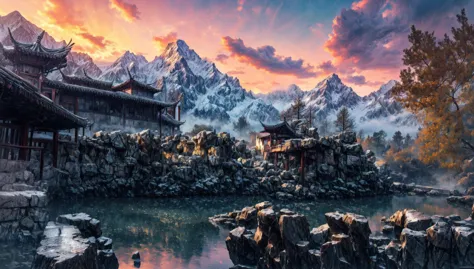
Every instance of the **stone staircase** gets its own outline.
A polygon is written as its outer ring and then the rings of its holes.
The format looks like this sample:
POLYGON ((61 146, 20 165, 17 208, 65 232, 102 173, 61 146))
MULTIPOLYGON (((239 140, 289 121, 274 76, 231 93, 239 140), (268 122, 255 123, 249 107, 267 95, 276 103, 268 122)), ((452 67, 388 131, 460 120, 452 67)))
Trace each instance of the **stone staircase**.
POLYGON ((48 216, 45 208, 47 204, 47 197, 45 193, 39 190, 39 186, 35 184, 35 177, 32 172, 27 170, 29 163, 24 161, 15 161, 0 159, 0 241, 21 240, 19 241, 33 240, 39 235, 44 228, 48 219, 48 216))

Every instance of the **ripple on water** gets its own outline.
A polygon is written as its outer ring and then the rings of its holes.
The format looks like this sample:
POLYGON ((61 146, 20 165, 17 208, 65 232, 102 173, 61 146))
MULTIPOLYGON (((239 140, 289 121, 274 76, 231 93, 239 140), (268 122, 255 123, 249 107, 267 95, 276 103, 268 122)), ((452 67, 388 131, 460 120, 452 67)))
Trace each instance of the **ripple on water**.
MULTIPOLYGON (((60 214, 82 212, 87 213, 101 221, 104 235, 113 239, 115 251, 119 260, 121 269, 135 268, 131 256, 134 251, 140 251, 142 262, 140 268, 145 269, 159 268, 166 269, 215 269, 228 268, 232 265, 225 246, 225 241, 228 231, 215 227, 208 222, 208 217, 258 203, 266 199, 259 197, 193 197, 195 198, 151 199, 140 198, 120 199, 88 199, 71 204, 58 201, 49 206, 50 215, 53 219, 60 214)), ((368 218, 372 231, 379 231, 381 227, 380 218, 384 216, 388 217, 397 210, 405 208, 414 208, 431 215, 436 214, 443 215, 458 214, 465 219, 470 213, 470 208, 454 207, 446 202, 444 197, 420 197, 416 196, 398 197, 388 196, 349 200, 298 202, 289 202, 271 201, 279 208, 288 208, 306 215, 312 227, 325 223, 324 213, 332 211, 351 212, 364 215, 368 218)), ((17 245, 1 246, 4 251, 0 255, 0 265, 11 264, 8 268, 29 269, 34 252, 32 247, 17 245)))

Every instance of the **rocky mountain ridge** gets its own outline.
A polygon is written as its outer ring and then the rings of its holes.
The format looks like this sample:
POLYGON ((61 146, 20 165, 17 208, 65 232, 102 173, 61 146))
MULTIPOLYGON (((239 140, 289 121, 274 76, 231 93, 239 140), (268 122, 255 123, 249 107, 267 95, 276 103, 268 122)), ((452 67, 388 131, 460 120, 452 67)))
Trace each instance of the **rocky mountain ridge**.
POLYGON ((304 91, 295 85, 291 85, 287 90, 276 91, 265 95, 263 94, 257 95, 267 103, 276 104, 285 104, 285 106, 280 106, 280 111, 285 114, 290 112, 291 103, 299 96, 305 105, 302 115, 307 117, 311 110, 314 125, 319 126, 320 122, 326 119, 331 123, 335 120, 337 112, 343 107, 347 107, 355 121, 357 129, 362 129, 366 132, 372 132, 382 129, 386 130, 389 134, 394 132, 399 129, 403 129, 406 132, 415 133, 419 125, 415 116, 403 108, 401 104, 397 102, 391 93, 392 89, 396 85, 396 80, 391 80, 381 86, 378 90, 373 92, 366 96, 360 96, 350 87, 346 86, 336 74, 332 74, 320 82, 312 90, 304 91))
MULTIPOLYGON (((181 39, 169 44, 162 54, 149 61, 143 56, 127 51, 109 66, 99 68, 88 54, 72 51, 68 57, 68 65, 62 72, 82 76, 84 69, 90 76, 120 84, 128 78, 127 67, 135 79, 162 89, 162 93, 155 97, 164 100, 174 100, 179 94, 183 94, 183 111, 189 125, 184 128, 190 128, 195 123, 205 123, 232 130, 231 123, 241 116, 245 116, 256 131, 260 129, 259 121, 266 122, 275 122, 280 120, 280 113, 288 110, 292 102, 297 98, 302 98, 306 106, 304 113, 312 112, 313 118, 319 121, 326 118, 333 121, 338 110, 344 106, 348 107, 355 118, 358 127, 370 131, 376 126, 382 128, 382 124, 394 129, 406 126, 415 130, 417 123, 413 115, 407 112, 391 97, 390 92, 395 82, 391 81, 384 85, 378 90, 365 97, 361 97, 349 87, 345 85, 335 73, 316 85, 313 89, 306 91, 294 84, 285 90, 275 91, 268 94, 254 94, 241 86, 239 79, 221 72, 212 61, 202 58, 181 39)), ((15 11, 5 16, 0 16, 0 42, 6 46, 12 45, 8 33, 8 27, 20 42, 34 42, 41 29, 27 20, 19 12, 15 11)), ((55 48, 65 44, 65 41, 58 42, 46 32, 43 42, 43 46, 55 48)), ((49 79, 62 79, 58 71, 49 74, 49 79)))

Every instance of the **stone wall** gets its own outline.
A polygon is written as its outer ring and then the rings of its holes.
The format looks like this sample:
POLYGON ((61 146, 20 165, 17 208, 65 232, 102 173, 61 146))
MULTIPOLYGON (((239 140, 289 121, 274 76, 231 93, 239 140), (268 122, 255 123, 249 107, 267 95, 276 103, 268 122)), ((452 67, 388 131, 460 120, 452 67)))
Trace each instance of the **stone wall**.
POLYGON ((35 240, 45 227, 48 216, 47 212, 45 208, 48 200, 45 193, 39 190, 39 182, 35 181, 35 177, 32 172, 28 171, 29 162, 6 160, 0 159, 0 240, 17 240, 24 241, 35 240))
POLYGON ((202 132, 193 137, 179 135, 166 137, 162 140, 152 132, 145 131, 135 134, 128 134, 121 132, 104 133, 100 132, 91 137, 82 137, 78 147, 67 148, 64 152, 61 179, 52 184, 49 190, 54 196, 139 197, 156 197, 202 195, 247 194, 266 194, 281 199, 306 199, 356 197, 389 193, 390 182, 374 165, 371 153, 366 155, 359 144, 355 143, 355 133, 349 133, 327 138, 301 140, 300 143, 311 149, 312 153, 306 155, 311 161, 307 168, 305 180, 301 181, 297 167, 284 171, 282 162, 276 165, 263 160, 247 148, 245 142, 236 140, 226 133, 202 132))
POLYGON ((372 268, 459 268, 465 266, 474 266, 474 250, 473 246, 474 222, 470 216, 466 221, 455 215, 446 217, 425 215, 417 211, 408 209, 398 211, 388 219, 381 219, 385 224, 382 231, 372 234, 368 221, 364 216, 348 213, 331 212, 325 214, 327 223, 311 230, 305 216, 285 209, 277 210, 268 202, 264 202, 245 208, 240 211, 219 215, 209 218, 212 223, 229 227, 237 227, 230 232, 226 240, 226 244, 230 257, 236 268, 245 268, 245 266, 255 266, 259 269, 288 269, 293 268, 316 269, 328 269, 351 268, 359 269, 372 268))

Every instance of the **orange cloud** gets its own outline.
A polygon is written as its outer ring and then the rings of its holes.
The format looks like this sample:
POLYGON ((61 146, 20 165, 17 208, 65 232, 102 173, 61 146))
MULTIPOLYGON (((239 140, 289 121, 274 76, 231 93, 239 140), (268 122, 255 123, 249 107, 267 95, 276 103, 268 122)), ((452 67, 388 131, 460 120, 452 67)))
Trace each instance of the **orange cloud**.
POLYGON ((242 11, 243 9, 244 3, 245 5, 245 0, 238 0, 238 5, 237 9, 238 11, 242 11))
POLYGON ((156 45, 159 50, 161 50, 165 48, 168 44, 176 41, 177 39, 177 33, 175 32, 171 32, 164 36, 155 36, 153 37, 153 41, 156 45))
POLYGON ((44 10, 37 12, 42 16, 48 18, 49 22, 58 26, 64 29, 79 30, 83 30, 83 23, 81 12, 73 8, 74 1, 68 0, 47 0, 44 6, 44 10))
POLYGON ((129 22, 132 22, 138 19, 140 19, 140 13, 137 6, 134 4, 129 4, 122 0, 110 0, 110 7, 118 11, 122 17, 124 19, 129 22))
POLYGON ((108 40, 104 39, 106 38, 102 36, 95 36, 89 33, 85 32, 81 33, 78 35, 80 36, 86 40, 93 46, 97 48, 103 49, 107 47, 112 44, 112 42, 108 40))

